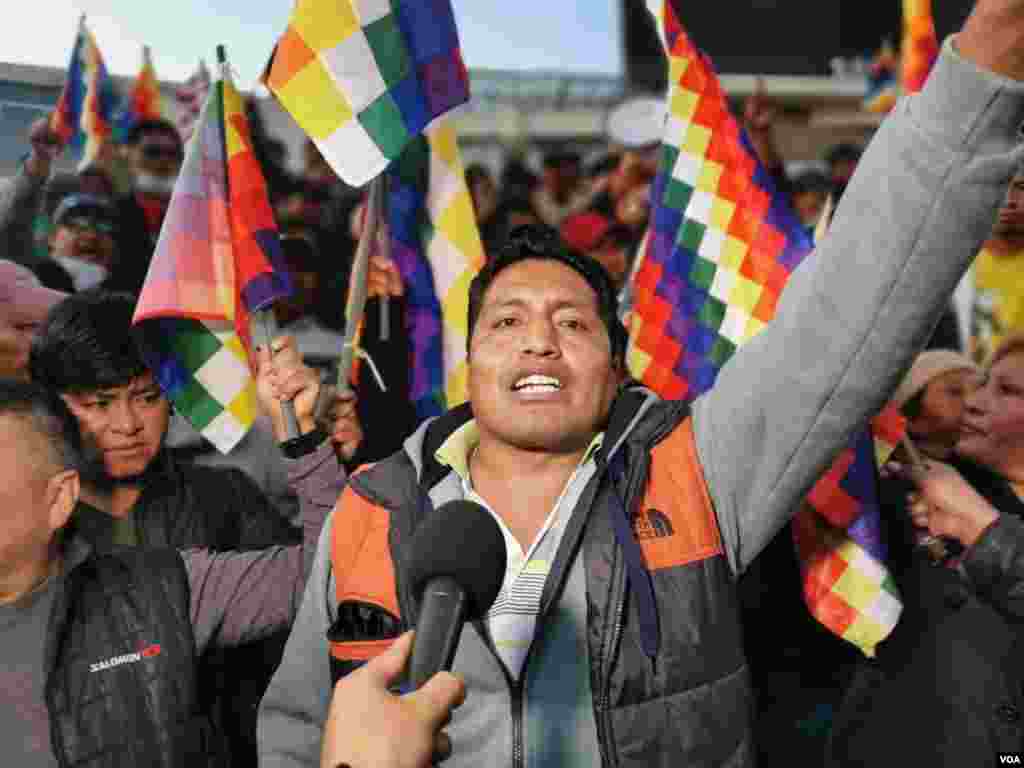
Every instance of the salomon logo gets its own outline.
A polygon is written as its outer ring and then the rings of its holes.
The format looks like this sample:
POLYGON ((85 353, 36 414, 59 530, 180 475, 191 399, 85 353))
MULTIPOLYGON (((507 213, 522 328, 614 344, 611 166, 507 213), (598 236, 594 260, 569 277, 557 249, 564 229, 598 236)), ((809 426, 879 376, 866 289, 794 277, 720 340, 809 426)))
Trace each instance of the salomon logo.
POLYGON ((665 514, 654 508, 650 508, 637 514, 633 520, 633 527, 636 538, 640 540, 671 537, 674 533, 671 523, 665 514))
POLYGON ((115 656, 105 660, 94 663, 90 665, 90 672, 93 673, 102 671, 117 667, 125 664, 136 663, 144 659, 156 657, 161 654, 161 646, 157 644, 153 644, 137 652, 115 656))

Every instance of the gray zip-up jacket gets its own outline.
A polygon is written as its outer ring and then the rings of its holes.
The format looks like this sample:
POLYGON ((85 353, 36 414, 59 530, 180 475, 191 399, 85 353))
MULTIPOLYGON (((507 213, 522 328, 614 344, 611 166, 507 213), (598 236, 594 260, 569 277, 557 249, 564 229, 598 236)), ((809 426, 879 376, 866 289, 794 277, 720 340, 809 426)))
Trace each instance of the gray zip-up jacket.
MULTIPOLYGON (((798 503, 860 425, 882 406, 934 328, 959 279, 990 232, 996 212, 1020 158, 1019 129, 1024 116, 1024 84, 984 72, 959 57, 948 41, 923 92, 900 102, 868 148, 838 210, 827 238, 794 274, 768 327, 739 351, 722 370, 715 388, 692 405, 694 440, 730 567, 740 574, 798 507, 798 503)), ((318 763, 321 731, 330 699, 331 681, 326 633, 336 617, 335 587, 330 567, 331 537, 322 535, 314 568, 282 664, 261 705, 259 738, 262 766, 313 766, 318 763)), ((453 722, 454 766, 491 764, 507 758, 466 748, 482 742, 473 737, 470 709, 492 693, 469 685, 467 700, 453 722)), ((671 727, 665 712, 644 715, 648 728, 671 727)), ((732 755, 729 765, 748 765, 751 758, 732 755)), ((673 764, 671 755, 647 756, 660 764, 673 764)), ((544 764, 527 754, 525 765, 544 764)))

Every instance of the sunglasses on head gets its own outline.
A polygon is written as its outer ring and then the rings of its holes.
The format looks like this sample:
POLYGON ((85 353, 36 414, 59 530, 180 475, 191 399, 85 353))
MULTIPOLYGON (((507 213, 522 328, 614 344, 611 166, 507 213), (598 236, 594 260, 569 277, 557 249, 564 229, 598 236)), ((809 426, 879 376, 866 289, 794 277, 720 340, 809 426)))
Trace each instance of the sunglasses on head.
POLYGON ((182 159, 182 153, 179 148, 167 145, 149 144, 143 144, 141 147, 141 152, 146 159, 152 160, 167 159, 176 161, 182 159))
POLYGON ((531 224, 522 224, 511 229, 508 233, 505 245, 519 251, 526 251, 536 255, 545 255, 553 249, 564 250, 564 246, 558 238, 557 233, 550 228, 531 224))

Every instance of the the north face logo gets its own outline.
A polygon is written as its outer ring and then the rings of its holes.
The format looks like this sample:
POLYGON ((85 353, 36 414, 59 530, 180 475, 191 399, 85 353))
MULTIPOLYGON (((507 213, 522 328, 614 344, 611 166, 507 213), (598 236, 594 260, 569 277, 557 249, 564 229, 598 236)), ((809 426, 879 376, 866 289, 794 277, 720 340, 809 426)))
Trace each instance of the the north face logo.
POLYGON ((666 515, 657 509, 650 508, 636 514, 633 519, 632 524, 635 536, 639 540, 662 538, 673 536, 674 531, 670 521, 666 515))

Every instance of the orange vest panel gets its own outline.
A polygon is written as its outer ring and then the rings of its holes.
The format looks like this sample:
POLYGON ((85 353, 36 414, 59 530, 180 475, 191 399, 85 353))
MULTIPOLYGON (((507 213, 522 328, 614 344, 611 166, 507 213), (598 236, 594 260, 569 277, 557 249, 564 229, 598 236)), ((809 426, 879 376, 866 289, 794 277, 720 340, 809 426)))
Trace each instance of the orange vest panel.
POLYGON ((723 553, 719 529, 696 450, 691 419, 687 419, 651 451, 651 469, 640 505, 633 510, 632 525, 648 569, 652 571, 685 565, 723 553))
MULTIPOLYGON (((374 605, 396 616, 400 616, 393 566, 388 541, 390 518, 388 511, 367 501, 348 485, 341 496, 332 519, 331 542, 331 565, 336 584, 335 594, 338 604, 348 601, 355 601, 374 605)), ((383 640, 331 643, 331 654, 337 659, 349 661, 362 661, 373 657, 387 649, 394 640, 383 640)))

